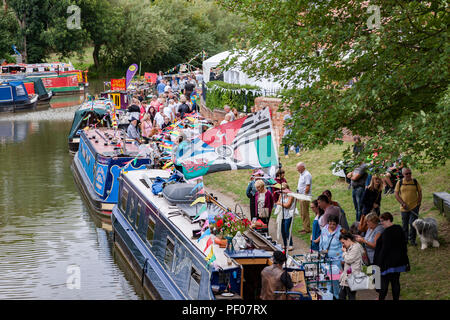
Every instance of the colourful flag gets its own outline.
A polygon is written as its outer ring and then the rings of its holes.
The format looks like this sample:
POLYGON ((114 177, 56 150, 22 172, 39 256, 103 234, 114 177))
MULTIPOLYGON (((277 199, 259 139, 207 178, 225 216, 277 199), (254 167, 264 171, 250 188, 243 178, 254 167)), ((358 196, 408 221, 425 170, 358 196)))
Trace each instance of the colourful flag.
POLYGON ((203 196, 198 198, 192 203, 191 202, 191 206, 192 206, 200 202, 205 203, 206 201, 205 197, 203 196))
POLYGON ((195 190, 197 190, 199 188, 203 188, 203 181, 202 181, 198 183, 197 183, 191 191, 190 194, 193 194, 195 190))
POLYGON ((138 69, 138 65, 136 64, 131 64, 126 73, 126 89, 128 89, 129 85, 130 84, 132 79, 136 73, 138 69))
POLYGON ((265 109, 246 117, 210 129, 194 139, 190 144, 187 143, 179 146, 175 156, 175 164, 182 167, 182 173, 186 179, 190 179, 210 173, 221 171, 278 166, 278 157, 276 147, 273 136, 273 131, 270 117, 269 108, 265 109))
POLYGON ((213 242, 210 236, 207 241, 205 249, 203 250, 205 253, 208 248, 213 242))
POLYGON ((196 221, 205 219, 205 221, 208 217, 207 205, 205 204, 203 204, 201 208, 199 210, 195 217, 194 216, 193 222, 197 222, 196 221))
POLYGON ((206 230, 202 235, 201 235, 197 241, 198 242, 200 242, 201 239, 209 235, 211 235, 211 232, 209 228, 207 229, 206 230))

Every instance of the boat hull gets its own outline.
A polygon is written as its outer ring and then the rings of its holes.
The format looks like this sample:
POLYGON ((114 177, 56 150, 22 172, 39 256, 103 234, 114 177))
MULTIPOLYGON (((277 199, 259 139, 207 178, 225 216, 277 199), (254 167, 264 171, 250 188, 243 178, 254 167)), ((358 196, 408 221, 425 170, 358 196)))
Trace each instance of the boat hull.
POLYGON ((26 101, 22 102, 20 102, 0 103, 0 112, 10 112, 23 111, 36 109, 36 108, 38 101, 38 97, 36 94, 34 97, 26 101))
POLYGON ((111 224, 111 213, 113 204, 104 202, 101 198, 97 196, 90 182, 83 169, 77 156, 75 156, 72 163, 71 168, 76 184, 86 203, 90 211, 94 213, 101 223, 111 224))
POLYGON ((186 300, 186 298, 169 277, 161 264, 151 252, 145 249, 145 245, 139 236, 123 217, 115 206, 111 215, 114 245, 124 257, 133 273, 140 281, 146 294, 155 300, 186 300))

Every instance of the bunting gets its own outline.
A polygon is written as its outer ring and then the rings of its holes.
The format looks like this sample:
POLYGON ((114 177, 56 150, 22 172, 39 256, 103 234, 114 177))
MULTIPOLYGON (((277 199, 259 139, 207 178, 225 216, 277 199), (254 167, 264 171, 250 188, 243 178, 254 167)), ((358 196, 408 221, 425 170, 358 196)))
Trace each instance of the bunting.
POLYGON ((208 248, 213 242, 210 236, 207 241, 205 249, 204 248, 203 252, 207 252, 206 251, 208 248))
POLYGON ((207 266, 208 266, 217 259, 216 258, 216 257, 213 250, 213 246, 209 246, 211 247, 211 249, 210 253, 206 256, 205 260, 207 261, 207 266))

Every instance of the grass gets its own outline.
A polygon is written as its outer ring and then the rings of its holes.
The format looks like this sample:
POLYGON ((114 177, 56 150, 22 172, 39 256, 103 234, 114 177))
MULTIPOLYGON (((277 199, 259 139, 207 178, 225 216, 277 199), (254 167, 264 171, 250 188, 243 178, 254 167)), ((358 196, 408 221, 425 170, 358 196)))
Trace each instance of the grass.
MULTIPOLYGON (((402 293, 401 291, 401 299, 450 299, 450 272, 447 264, 450 260, 450 246, 448 242, 450 231, 450 223, 438 212, 433 203, 433 192, 449 191, 450 167, 448 163, 444 166, 421 173, 413 170, 413 176, 421 184, 423 193, 422 207, 420 213, 420 217, 433 217, 437 219, 439 226, 440 248, 431 248, 424 251, 420 249, 420 240, 418 247, 408 247, 408 253, 411 264, 411 271, 401 276, 402 293)), ((355 220, 356 216, 350 191, 344 180, 332 175, 330 168, 332 162, 339 160, 343 150, 347 147, 348 143, 342 145, 334 144, 328 146, 322 150, 302 151, 300 158, 291 153, 288 159, 284 159, 282 148, 279 152, 282 164, 286 172, 286 178, 291 189, 295 191, 298 180, 298 173, 296 169, 296 163, 302 160, 313 177, 312 184, 313 198, 321 194, 324 190, 329 189, 333 194, 332 199, 340 203, 346 214, 350 226, 355 220)), ((235 195, 239 203, 247 204, 249 200, 246 196, 245 192, 252 170, 240 170, 214 173, 205 176, 205 184, 214 189, 235 195)), ((381 202, 381 212, 390 211, 394 217, 394 223, 401 224, 400 206, 393 195, 383 196, 381 202)), ((297 217, 294 221, 293 230, 294 235, 309 243, 309 235, 300 235, 298 231, 302 229, 301 219, 297 217)), ((311 213, 311 226, 313 218, 311 213)))

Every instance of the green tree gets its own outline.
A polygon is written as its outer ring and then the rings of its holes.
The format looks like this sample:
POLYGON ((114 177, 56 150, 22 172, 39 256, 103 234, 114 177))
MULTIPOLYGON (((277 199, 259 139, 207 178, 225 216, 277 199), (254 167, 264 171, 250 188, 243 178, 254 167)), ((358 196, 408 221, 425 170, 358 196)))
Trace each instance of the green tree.
MULTIPOLYGON (((122 0, 114 7, 122 14, 115 24, 115 36, 106 41, 100 52, 100 59, 108 65, 118 68, 124 68, 133 63, 142 63, 142 68, 155 71, 166 70, 178 64, 186 62, 204 49, 210 55, 211 55, 229 48, 231 31, 235 28, 240 26, 240 21, 236 16, 221 9, 213 1, 199 0, 195 1, 175 0, 157 1, 143 0, 122 0)), ((196 66, 201 66, 201 60, 191 62, 196 66)))
POLYGON ((82 29, 80 30, 76 29, 70 30, 67 26, 67 8, 78 3, 74 0, 5 0, 9 7, 14 11, 16 20, 19 26, 18 38, 21 39, 17 45, 23 56, 24 61, 30 63, 43 61, 52 53, 56 53, 61 57, 65 57, 70 55, 74 52, 81 52, 86 39, 87 33, 82 29))
POLYGON ((0 59, 5 59, 8 61, 12 62, 13 60, 11 56, 12 52, 12 47, 16 42, 16 36, 18 32, 19 28, 17 21, 15 20, 14 13, 11 9, 7 7, 6 2, 3 2, 0 7, 0 30, 2 30, 2 35, 0 38, 0 59))
MULTIPOLYGON (((223 7, 232 12, 241 14, 249 26, 236 43, 238 49, 256 48, 261 51, 257 55, 247 52, 243 66, 250 75, 258 77, 273 76, 284 84, 286 91, 282 94, 294 115, 291 142, 301 143, 308 148, 321 148, 343 137, 343 129, 348 128, 353 134, 366 137, 366 148, 358 160, 362 160, 371 155, 374 149, 378 150, 377 162, 392 162, 401 153, 405 162, 411 166, 422 169, 443 164, 449 157, 450 126, 449 107, 449 56, 448 35, 449 15, 446 0, 427 1, 355 0, 350 2, 341 0, 316 1, 296 0, 278 0, 274 1, 256 0, 217 0, 223 7)), ((343 157, 349 158, 351 153, 348 148, 343 157)))
POLYGON ((113 41, 119 34, 119 27, 122 23, 123 19, 122 14, 122 9, 118 0, 109 1, 107 0, 82 0, 80 4, 81 12, 81 17, 83 28, 88 32, 88 36, 91 41, 94 48, 93 55, 94 64, 97 69, 100 67, 100 51, 103 45, 113 41))

